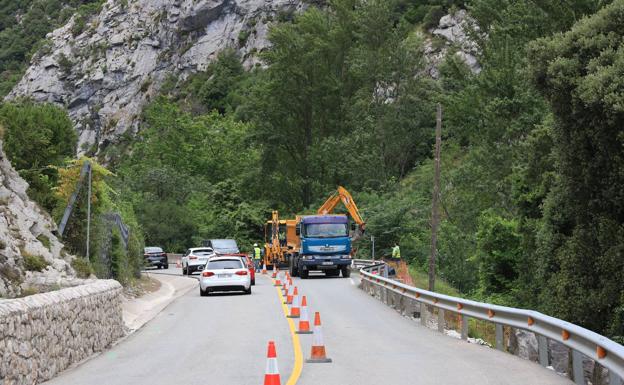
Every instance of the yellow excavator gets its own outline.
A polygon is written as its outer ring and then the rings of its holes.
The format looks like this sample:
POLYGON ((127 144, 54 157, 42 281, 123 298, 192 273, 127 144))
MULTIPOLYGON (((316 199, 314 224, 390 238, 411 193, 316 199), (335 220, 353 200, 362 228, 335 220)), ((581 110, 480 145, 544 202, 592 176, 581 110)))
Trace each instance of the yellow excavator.
POLYGON ((343 277, 348 276, 353 251, 351 247, 351 242, 361 237, 365 230, 365 224, 351 195, 345 188, 339 186, 336 190, 317 211, 317 215, 298 215, 295 219, 281 220, 277 211, 273 211, 272 219, 265 224, 265 252, 264 261, 269 269, 274 265, 289 268, 291 275, 306 278, 311 270, 322 271, 329 276, 336 276, 342 272, 343 277), (350 232, 346 215, 332 213, 341 201, 344 205, 354 222, 350 232))

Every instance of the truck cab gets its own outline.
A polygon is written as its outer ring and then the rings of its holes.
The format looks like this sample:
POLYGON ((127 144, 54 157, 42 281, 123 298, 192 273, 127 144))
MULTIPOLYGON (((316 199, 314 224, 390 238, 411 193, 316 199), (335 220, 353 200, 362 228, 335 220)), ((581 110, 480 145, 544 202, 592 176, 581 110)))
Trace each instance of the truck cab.
POLYGON ((349 267, 351 263, 351 243, 349 221, 347 215, 309 215, 297 217, 296 231, 300 241, 298 252, 292 255, 290 259, 290 265, 291 275, 300 277, 304 279, 308 277, 310 271, 319 271, 324 272, 326 276, 338 276, 341 272, 343 277, 348 277, 350 273, 349 267))

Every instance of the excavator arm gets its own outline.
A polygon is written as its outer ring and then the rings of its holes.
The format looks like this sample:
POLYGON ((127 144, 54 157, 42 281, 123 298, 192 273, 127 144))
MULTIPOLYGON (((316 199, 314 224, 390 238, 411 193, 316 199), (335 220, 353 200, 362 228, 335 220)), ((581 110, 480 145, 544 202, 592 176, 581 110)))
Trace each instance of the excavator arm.
POLYGON ((338 188, 316 212, 321 215, 330 214, 341 201, 358 227, 353 237, 353 240, 360 238, 363 234, 365 230, 365 223, 360 215, 359 210, 352 196, 346 189, 340 186, 338 188))

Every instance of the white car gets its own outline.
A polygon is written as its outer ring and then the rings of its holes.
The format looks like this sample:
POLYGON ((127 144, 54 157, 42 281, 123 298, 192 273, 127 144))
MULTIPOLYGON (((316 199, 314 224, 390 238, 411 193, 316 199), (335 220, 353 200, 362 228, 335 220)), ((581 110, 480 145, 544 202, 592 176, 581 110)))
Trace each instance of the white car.
POLYGON ((246 294, 251 294, 251 277, 247 266, 245 266, 239 257, 212 257, 208 262, 202 272, 199 280, 200 292, 200 296, 207 296, 209 293, 219 291, 242 291, 246 294))
POLYGON ((186 251, 185 255, 181 258, 182 267, 182 271, 183 275, 190 275, 194 272, 203 270, 209 258, 215 256, 215 254, 212 248, 204 247, 200 247, 196 248, 191 248, 186 251))

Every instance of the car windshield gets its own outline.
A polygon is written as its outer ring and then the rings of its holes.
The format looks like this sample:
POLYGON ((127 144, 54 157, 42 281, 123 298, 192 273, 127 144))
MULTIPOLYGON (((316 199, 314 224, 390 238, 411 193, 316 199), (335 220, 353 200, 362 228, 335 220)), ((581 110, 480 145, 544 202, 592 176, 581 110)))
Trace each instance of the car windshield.
POLYGON ((145 247, 144 250, 145 253, 162 253, 163 251, 163 249, 159 247, 145 247))
POLYGON ((213 250, 211 249, 196 249, 198 250, 193 250, 191 254, 196 255, 203 255, 212 254, 213 252, 213 250))
POLYGON ((222 239, 218 240, 212 240, 211 243, 214 249, 219 250, 234 250, 238 251, 238 247, 235 240, 227 239, 222 239))
POLYGON ((305 225, 305 237, 320 238, 343 237, 348 236, 348 227, 346 223, 314 223, 305 225))
POLYGON ((214 260, 209 262, 207 268, 207 270, 232 269, 237 269, 244 268, 240 259, 233 259, 231 260, 214 260))

